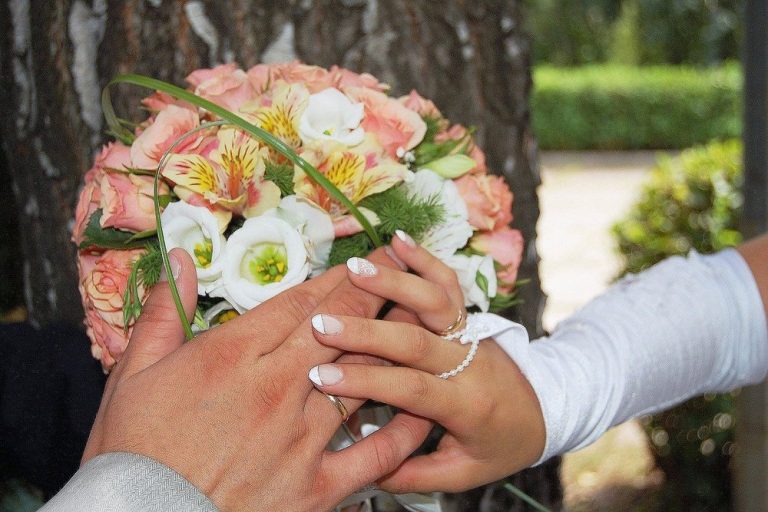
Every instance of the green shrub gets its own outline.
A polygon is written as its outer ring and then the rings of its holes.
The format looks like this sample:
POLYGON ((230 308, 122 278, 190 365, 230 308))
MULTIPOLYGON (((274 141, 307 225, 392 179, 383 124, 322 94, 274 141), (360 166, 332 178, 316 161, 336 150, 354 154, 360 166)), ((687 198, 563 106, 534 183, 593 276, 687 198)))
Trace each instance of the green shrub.
POLYGON ((741 129, 741 73, 739 65, 731 64, 720 68, 702 69, 679 67, 633 67, 600 65, 571 68, 538 67, 534 72, 534 91, 531 99, 534 129, 542 149, 646 149, 683 148, 713 140, 739 137, 741 129))
MULTIPOLYGON (((742 201, 742 147, 740 141, 729 141, 686 150, 676 158, 664 157, 660 159, 639 199, 626 218, 614 226, 613 232, 625 261, 625 272, 638 272, 670 256, 684 254, 694 249, 702 253, 710 253, 739 243, 741 236, 737 229, 742 201)), ((662 492, 663 510, 676 511, 730 510, 731 484, 729 466, 734 447, 734 406, 732 393, 693 399, 673 409, 647 419, 646 427, 659 467, 666 473, 668 485, 662 492)))

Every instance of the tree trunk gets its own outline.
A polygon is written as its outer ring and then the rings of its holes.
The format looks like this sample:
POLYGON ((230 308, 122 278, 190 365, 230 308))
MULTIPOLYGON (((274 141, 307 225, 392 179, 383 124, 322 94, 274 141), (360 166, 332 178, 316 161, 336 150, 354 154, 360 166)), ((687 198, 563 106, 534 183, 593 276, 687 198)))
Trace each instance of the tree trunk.
MULTIPOLYGON (((538 277, 535 227, 539 212, 536 191, 539 181, 535 142, 531 134, 528 100, 531 85, 529 41, 523 33, 521 1, 335 0, 252 1, 74 0, 5 0, 0 8, 0 79, 4 93, 0 98, 3 121, 0 132, 20 213, 25 298, 31 320, 43 324, 57 319, 80 324, 82 317, 76 283, 75 252, 69 233, 80 180, 105 136, 99 101, 100 90, 115 74, 135 71, 179 84, 191 70, 233 60, 245 68, 257 63, 298 59, 325 67, 334 64, 371 73, 390 84, 395 94, 405 94, 413 88, 433 100, 451 120, 478 127, 478 142, 486 152, 489 168, 507 177, 515 194, 515 227, 522 231, 527 243, 520 277, 532 280, 521 291, 525 303, 511 312, 535 334, 541 334, 540 315, 544 300, 538 277)), ((518 485, 551 507, 560 503, 555 463, 517 476, 518 485)), ((453 501, 463 510, 522 510, 522 504, 507 492, 496 490, 471 492, 453 501)), ((136 107, 145 90, 124 87, 113 96, 119 115, 138 118, 143 115, 136 107)))

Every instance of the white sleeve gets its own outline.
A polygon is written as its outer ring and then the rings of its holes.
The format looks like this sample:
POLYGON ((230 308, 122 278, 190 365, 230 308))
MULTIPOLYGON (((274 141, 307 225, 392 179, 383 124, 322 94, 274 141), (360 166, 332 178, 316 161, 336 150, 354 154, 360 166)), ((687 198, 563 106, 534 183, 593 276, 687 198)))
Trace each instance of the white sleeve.
POLYGON ((82 466, 58 494, 57 493, 39 512, 80 512, 84 511, 105 512, 214 512, 218 510, 207 497, 179 474, 170 468, 150 458, 130 453, 107 453, 95 457, 82 466))
POLYGON ((640 274, 626 277, 560 325, 551 336, 530 344, 516 329, 495 336, 496 341, 515 361, 534 389, 541 405, 546 428, 546 445, 539 464, 550 457, 591 444, 609 428, 630 418, 663 410, 694 396, 710 392, 721 392, 762 381, 768 370, 768 334, 763 303, 751 272, 736 250, 727 250, 708 257, 693 253, 687 258, 671 258, 640 274))

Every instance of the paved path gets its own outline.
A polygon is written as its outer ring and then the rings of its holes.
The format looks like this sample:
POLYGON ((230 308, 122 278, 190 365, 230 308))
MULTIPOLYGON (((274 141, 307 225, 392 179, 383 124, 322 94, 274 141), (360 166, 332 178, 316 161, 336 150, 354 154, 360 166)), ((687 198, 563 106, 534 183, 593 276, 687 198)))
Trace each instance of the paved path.
POLYGON ((549 298, 544 315, 545 328, 550 329, 593 297, 601 293, 617 274, 621 266, 610 231, 611 225, 623 217, 637 197, 656 157, 656 152, 614 152, 596 153, 544 152, 542 156, 542 186, 539 190, 541 206, 541 216, 538 227, 539 238, 538 247, 542 260, 540 269, 544 289, 549 298))
MULTIPOLYGON (((547 152, 542 155, 542 185, 540 189, 541 216, 538 227, 538 248, 542 259, 540 267, 543 287, 548 296, 543 325, 551 331, 557 323, 606 289, 622 267, 610 231, 611 226, 625 215, 637 198, 657 156, 655 152, 597 153, 547 152)), ((636 422, 629 422, 615 428, 590 447, 566 456, 562 468, 566 510, 574 512, 601 510, 636 510, 638 497, 648 496, 647 489, 658 481, 642 427, 636 422)))

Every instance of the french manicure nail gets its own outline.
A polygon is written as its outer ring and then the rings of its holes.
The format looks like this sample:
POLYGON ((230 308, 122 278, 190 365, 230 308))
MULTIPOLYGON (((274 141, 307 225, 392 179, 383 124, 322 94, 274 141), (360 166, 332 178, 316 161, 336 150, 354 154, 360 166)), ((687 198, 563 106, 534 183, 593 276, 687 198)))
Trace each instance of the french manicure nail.
POLYGON ((395 231, 396 236, 406 245, 411 248, 416 247, 416 243, 411 236, 402 230, 399 229, 395 231))
POLYGON ((347 266, 350 271, 355 274, 361 276, 368 277, 372 277, 377 275, 378 271, 375 265, 369 261, 365 259, 356 257, 351 257, 347 262, 347 266))
POLYGON ((325 335, 336 335, 342 332, 343 327, 340 321, 333 316, 319 314, 312 317, 311 322, 314 329, 318 332, 325 335))
POLYGON ((334 385, 339 383, 342 379, 342 373, 340 369, 334 365, 324 364, 325 365, 314 366, 309 372, 309 379, 316 385, 321 386, 334 385))
POLYGON ((384 246, 384 250, 388 257, 394 261, 400 268, 400 269, 404 271, 408 269, 407 265, 400 259, 394 251, 391 246, 384 246))
MULTIPOLYGON (((172 273, 174 279, 178 279, 181 269, 181 264, 176 255, 172 251, 169 255, 169 261, 172 273)), ((162 265, 160 274, 159 281, 167 281, 167 275, 165 265, 162 265)))

